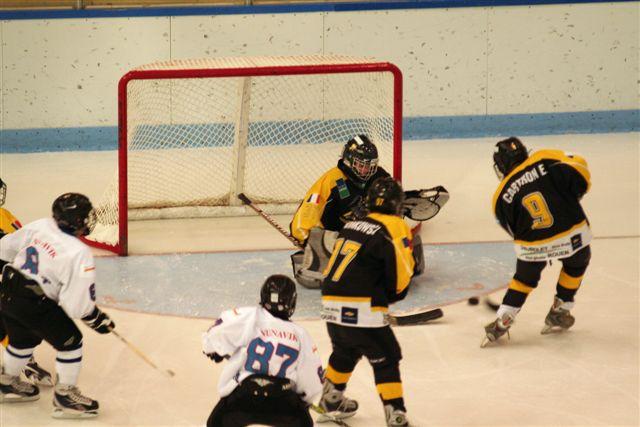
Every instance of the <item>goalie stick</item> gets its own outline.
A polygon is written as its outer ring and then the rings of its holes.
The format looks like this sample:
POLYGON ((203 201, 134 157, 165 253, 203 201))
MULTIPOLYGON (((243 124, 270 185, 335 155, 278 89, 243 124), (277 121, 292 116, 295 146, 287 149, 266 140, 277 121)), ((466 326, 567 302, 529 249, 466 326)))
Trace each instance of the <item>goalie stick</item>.
MULTIPOLYGON (((420 325, 432 320, 442 317, 443 313, 441 308, 407 313, 388 314, 388 320, 391 325, 396 326, 405 326, 420 325)), ((268 214, 253 204, 253 202, 243 193, 239 193, 238 197, 241 201, 255 211, 293 244, 298 248, 302 249, 302 245, 281 226, 268 214)))
POLYGON ((304 248, 297 239, 292 236, 284 229, 269 215, 261 209, 254 205, 252 201, 243 193, 236 195, 244 204, 248 206, 256 212, 284 236, 295 246, 300 249, 304 248))

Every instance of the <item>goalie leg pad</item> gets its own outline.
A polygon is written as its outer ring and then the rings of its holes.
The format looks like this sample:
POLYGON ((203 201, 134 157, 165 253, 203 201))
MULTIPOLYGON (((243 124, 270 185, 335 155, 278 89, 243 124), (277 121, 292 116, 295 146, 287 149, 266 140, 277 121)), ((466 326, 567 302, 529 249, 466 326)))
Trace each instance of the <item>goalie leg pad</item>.
POLYGON ((306 288, 313 289, 320 289, 322 282, 322 278, 315 277, 312 275, 308 274, 308 270, 302 268, 304 260, 304 251, 299 251, 291 255, 292 264, 293 268, 293 274, 295 279, 298 284, 306 288))
POLYGON ((314 228, 310 230, 309 237, 303 255, 299 252, 292 256, 294 276, 299 284, 305 287, 313 289, 320 289, 324 276, 322 274, 328 263, 337 237, 338 232, 329 231, 318 228, 314 228))

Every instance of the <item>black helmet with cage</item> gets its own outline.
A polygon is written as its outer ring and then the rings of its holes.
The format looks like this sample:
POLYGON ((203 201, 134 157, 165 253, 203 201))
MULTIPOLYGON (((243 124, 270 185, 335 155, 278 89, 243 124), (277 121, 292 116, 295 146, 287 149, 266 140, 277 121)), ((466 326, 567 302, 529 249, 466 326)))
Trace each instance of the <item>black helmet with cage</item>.
POLYGON ((497 176, 501 180, 507 175, 516 167, 525 161, 528 157, 528 151, 522 142, 516 137, 512 137, 497 142, 493 156, 494 164, 494 169, 497 176))
POLYGON ((96 223, 96 216, 92 205, 89 199, 84 195, 77 193, 65 193, 58 197, 54 202, 52 206, 52 211, 53 217, 60 229, 65 232, 77 236, 85 236, 91 233, 96 223))
POLYGON ((363 185, 376 173, 378 166, 378 151, 376 147, 366 135, 361 134, 354 137, 347 142, 344 146, 341 159, 342 163, 346 166, 349 177, 357 183, 363 185))
POLYGON ((399 182, 388 176, 379 178, 373 182, 368 191, 365 202, 367 207, 370 212, 376 212, 394 215, 400 215, 402 211, 405 195, 399 182))
POLYGON ((262 286, 260 293, 260 304, 274 316, 287 321, 293 314, 295 310, 297 298, 296 286, 292 279, 285 275, 276 274, 268 277, 262 286))

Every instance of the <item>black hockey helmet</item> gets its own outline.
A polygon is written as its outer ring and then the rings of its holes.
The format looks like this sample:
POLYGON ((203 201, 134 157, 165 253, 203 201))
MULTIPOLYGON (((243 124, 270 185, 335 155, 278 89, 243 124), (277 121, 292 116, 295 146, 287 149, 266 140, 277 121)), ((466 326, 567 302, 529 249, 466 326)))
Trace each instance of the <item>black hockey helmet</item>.
POLYGON ((292 279, 285 275, 276 274, 268 277, 262 286, 260 293, 261 305, 274 316, 287 321, 293 314, 295 310, 297 298, 297 293, 295 284, 292 279))
POLYGON ((7 188, 6 184, 0 177, 0 206, 3 206, 6 200, 6 196, 7 188))
POLYGON ((345 144, 342 154, 342 163, 348 168, 350 178, 362 184, 366 183, 377 171, 378 163, 378 151, 376 147, 366 135, 361 134, 354 137, 345 144))
POLYGON ((70 234, 85 236, 89 234, 94 228, 96 221, 96 217, 90 200, 84 195, 77 193, 65 193, 58 197, 54 202, 52 206, 53 217, 58 226, 61 230, 70 234))
POLYGON ((404 203, 405 195, 399 182, 388 176, 379 178, 372 183, 367 193, 365 203, 370 212, 377 212, 394 215, 400 215, 404 203))
POLYGON ((494 169, 499 179, 501 180, 513 170, 517 166, 523 162, 528 158, 528 151, 521 141, 516 137, 510 137, 500 141, 496 144, 496 148, 493 155, 494 165, 494 169))

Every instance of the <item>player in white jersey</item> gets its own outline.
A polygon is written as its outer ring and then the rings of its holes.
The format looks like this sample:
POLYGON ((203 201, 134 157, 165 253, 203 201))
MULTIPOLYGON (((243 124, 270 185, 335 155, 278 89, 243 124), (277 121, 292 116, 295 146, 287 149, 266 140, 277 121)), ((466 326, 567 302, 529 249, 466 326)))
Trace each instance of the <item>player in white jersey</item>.
POLYGON ((321 392, 323 372, 317 350, 306 330, 289 320, 295 309, 297 296, 294 283, 289 277, 282 275, 271 275, 261 287, 261 302, 259 306, 238 308, 224 312, 203 336, 203 352, 216 362, 230 359, 220 378, 218 388, 221 399, 213 410, 207 422, 208 427, 230 427, 263 424, 279 426, 313 426, 313 421, 307 408, 321 392))
MULTIPOLYGON (((11 233, 21 228, 22 224, 10 211, 4 208, 5 200, 6 202, 7 187, 6 183, 0 178, 0 239, 6 235, 11 233)), ((32 356, 27 363, 23 372, 28 381, 38 385, 49 386, 53 385, 51 374, 46 370, 36 363, 35 359, 32 356)), ((4 324, 1 318, 1 311, 0 313, 0 341, 5 348, 8 344, 8 338, 4 324)), ((1 275, 1 270, 6 263, 0 259, 0 277, 1 275)))
POLYGON ((0 377, 0 400, 4 402, 15 402, 39 399, 38 387, 20 380, 19 375, 32 355, 35 347, 45 340, 57 350, 56 364, 57 382, 55 386, 53 404, 55 418, 74 418, 95 417, 98 412, 98 402, 82 395, 76 386, 81 368, 82 354, 82 334, 72 319, 81 319, 89 326, 101 334, 109 333, 115 326, 109 317, 95 305, 95 265, 90 249, 78 238, 89 233, 95 223, 95 216, 90 200, 82 194, 66 193, 57 198, 52 205, 53 218, 46 218, 35 221, 4 237, 0 246, 0 259, 6 262, 0 293, 0 305, 9 337, 9 345, 4 351, 4 363, 0 377))

